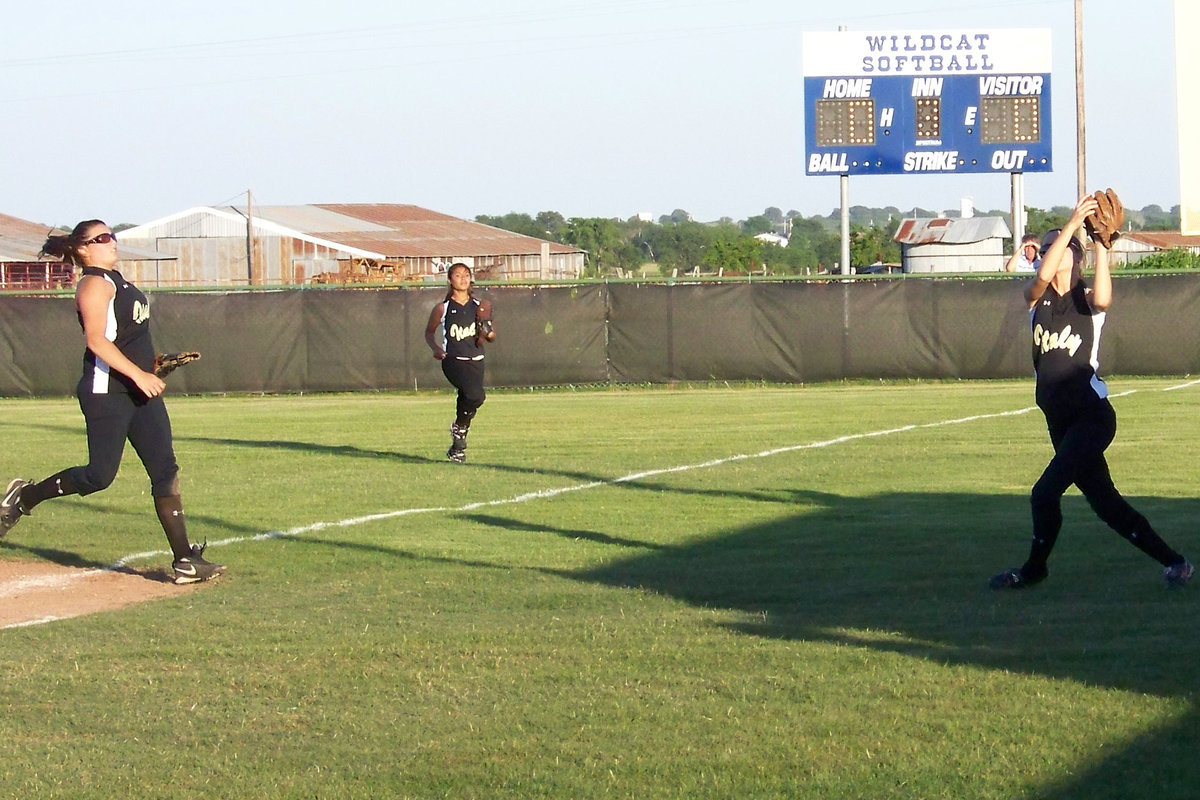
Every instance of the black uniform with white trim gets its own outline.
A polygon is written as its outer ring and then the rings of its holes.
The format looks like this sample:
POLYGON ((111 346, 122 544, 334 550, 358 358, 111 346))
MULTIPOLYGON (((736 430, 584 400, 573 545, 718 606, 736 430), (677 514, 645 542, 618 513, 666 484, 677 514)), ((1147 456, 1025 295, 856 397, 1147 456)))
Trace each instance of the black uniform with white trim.
POLYGON ((484 349, 477 339, 476 315, 480 302, 472 296, 463 305, 448 297, 442 304, 442 319, 439 327, 442 347, 446 354, 441 363, 443 372, 452 385, 459 389, 456 404, 456 424, 464 428, 469 427, 471 420, 486 398, 484 387, 484 349))
POLYGON ((1098 353, 1106 312, 1093 310, 1089 303, 1084 282, 1080 279, 1066 296, 1060 295, 1051 285, 1030 311, 1033 361, 1036 374, 1036 401, 1048 420, 1067 420, 1108 397, 1107 385, 1098 377, 1098 353))
MULTIPOLYGON (((87 495, 107 488, 116 477, 127 439, 133 445, 151 480, 151 495, 157 498, 178 495, 178 466, 174 452, 170 421, 162 396, 147 398, 131 379, 113 369, 89 348, 84 353, 84 370, 77 387, 77 396, 87 424, 89 464, 70 468, 58 486, 58 493, 87 495)), ((114 343, 128 359, 145 371, 153 371, 155 352, 150 333, 150 306, 146 295, 116 271, 84 266, 82 275, 100 278, 115 286, 115 294, 108 304, 105 337, 114 343)))
MULTIPOLYGON (((137 287, 125 280, 119 272, 95 267, 83 267, 82 275, 100 277, 115 287, 115 295, 109 302, 105 336, 116 345, 126 357, 144 371, 153 371, 155 352, 149 329, 150 310, 148 299, 137 287)), ((141 392, 130 378, 113 370, 88 348, 84 356, 84 371, 78 388, 79 394, 105 394, 120 392, 141 396, 141 392)), ((77 311, 81 328, 83 324, 81 313, 77 311)))
POLYGON ((1120 495, 1112 480, 1104 453, 1116 433, 1116 414, 1108 398, 1107 386, 1098 374, 1098 351, 1107 312, 1092 309, 1084 282, 1079 280, 1068 294, 1062 296, 1050 285, 1030 310, 1033 360, 1036 374, 1036 402, 1045 415, 1055 454, 1031 492, 1033 539, 1029 558, 1020 570, 1025 581, 1034 582, 1047 574, 1046 563, 1062 525, 1061 498, 1073 483, 1083 493, 1093 510, 1108 526, 1166 567, 1185 560, 1161 539, 1147 520, 1120 495))

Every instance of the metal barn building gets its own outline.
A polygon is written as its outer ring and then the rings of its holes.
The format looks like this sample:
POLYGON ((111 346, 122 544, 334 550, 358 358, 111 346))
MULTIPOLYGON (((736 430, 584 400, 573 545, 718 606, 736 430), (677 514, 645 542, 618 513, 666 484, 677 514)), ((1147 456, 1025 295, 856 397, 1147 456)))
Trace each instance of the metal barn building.
MULTIPOLYGON (((0 290, 38 290, 66 288, 74 285, 75 277, 73 267, 57 259, 48 259, 40 255, 41 248, 50 234, 61 233, 50 226, 0 214, 0 290)), ((174 257, 169 254, 134 246, 127 246, 122 242, 119 246, 122 262, 118 268, 127 271, 141 262, 168 262, 174 257)))
POLYGON ((924 273, 995 272, 1003 270, 1007 259, 1003 252, 1004 240, 1011 236, 1007 223, 1001 217, 973 217, 967 218, 903 219, 893 239, 901 244, 902 268, 904 273, 924 273))
POLYGON ((1121 236, 1113 245, 1110 258, 1114 265, 1135 264, 1143 258, 1154 253, 1178 249, 1194 254, 1200 254, 1200 235, 1186 235, 1172 231, 1123 231, 1121 236))
POLYGON ((128 275, 142 287, 202 287, 439 280, 449 265, 460 260, 472 266, 480 280, 552 280, 578 278, 582 273, 586 255, 581 249, 526 236, 411 205, 387 204, 323 204, 294 206, 196 207, 122 231, 120 243, 171 253, 170 260, 140 263, 128 275))

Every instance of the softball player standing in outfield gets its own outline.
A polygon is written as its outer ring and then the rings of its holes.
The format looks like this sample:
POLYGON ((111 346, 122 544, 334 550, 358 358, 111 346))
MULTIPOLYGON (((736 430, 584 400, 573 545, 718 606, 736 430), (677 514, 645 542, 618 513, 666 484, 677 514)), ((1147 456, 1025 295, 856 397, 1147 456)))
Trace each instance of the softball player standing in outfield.
POLYGON ((484 341, 493 341, 495 336, 490 317, 490 304, 477 300, 472 293, 472 272, 465 263, 453 263, 447 273, 449 289, 444 300, 432 309, 425 333, 425 338, 447 379, 457 389, 456 416, 451 426, 452 442, 446 457, 457 463, 465 462, 466 439, 473 417, 486 398, 484 387, 484 341))
POLYGON ((1062 525, 1061 498, 1072 483, 1079 488, 1096 514, 1110 527, 1164 567, 1164 576, 1169 586, 1184 586, 1193 574, 1193 566, 1159 537, 1148 521, 1121 496, 1114 485, 1103 453, 1116 434, 1116 414, 1107 396, 1107 388, 1097 374, 1100 336, 1113 293, 1106 246, 1094 242, 1095 268, 1093 286, 1089 288, 1080 277, 1085 253, 1075 236, 1088 216, 1097 210, 1097 201, 1091 195, 1080 200, 1065 228, 1047 233, 1042 244, 1042 260, 1035 276, 1026 283, 1023 294, 1030 310, 1037 405, 1044 412, 1055 454, 1032 490, 1033 539, 1028 559, 1021 567, 1004 571, 990 579, 992 589, 1022 588, 1042 581, 1048 576, 1047 561, 1062 525))
POLYGON ((133 446, 149 475, 155 508, 173 554, 174 582, 182 584, 207 580, 223 573, 224 567, 202 559, 203 547, 190 544, 186 530, 170 423, 162 396, 166 384, 153 373, 155 353, 149 330, 150 310, 146 296, 114 269, 118 259, 116 237, 104 221, 90 220, 79 223, 70 235, 51 235, 43 246, 43 253, 72 264, 82 272, 76 288, 76 312, 85 337, 84 370, 76 392, 86 424, 89 463, 69 468, 36 483, 18 479, 11 480, 0 503, 0 537, 44 500, 75 494, 85 496, 107 488, 116 477, 127 439, 133 446))

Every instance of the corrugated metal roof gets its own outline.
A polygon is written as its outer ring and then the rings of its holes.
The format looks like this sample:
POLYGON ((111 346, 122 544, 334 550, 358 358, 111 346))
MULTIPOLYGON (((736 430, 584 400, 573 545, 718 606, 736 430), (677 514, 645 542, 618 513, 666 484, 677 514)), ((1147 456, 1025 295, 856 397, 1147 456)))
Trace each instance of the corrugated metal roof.
MULTIPOLYGON (((255 217, 349 248, 375 253, 384 258, 405 258, 540 254, 544 240, 458 218, 412 205, 394 204, 323 204, 312 206, 272 206, 255 209, 255 217), (306 227, 294 227, 293 221, 306 227)), ((552 254, 579 253, 581 249, 547 241, 552 254)))
MULTIPOLYGON (((378 258, 405 258, 540 254, 544 240, 511 232, 411 205, 395 204, 323 204, 315 205, 253 207, 256 234, 298 238, 336 249, 344 248, 347 255, 378 258)), ((131 238, 147 241, 160 237, 196 238, 241 235, 245 225, 244 209, 228 206, 219 208, 200 207, 149 222, 129 231, 131 238)), ((582 253, 581 249, 546 241, 552 254, 582 253)))
MULTIPOLYGON (((42 246, 49 235, 56 232, 53 227, 0 214, 0 262, 32 262, 44 260, 39 254, 42 246)), ((121 243, 122 234, 118 233, 118 251, 122 261, 161 260, 175 259, 173 255, 162 253, 152 248, 138 247, 121 243)))
MULTIPOLYGON (((337 206, 320 206, 314 205, 276 206, 254 206, 251 210, 254 217, 267 220, 288 228, 305 233, 316 234, 335 231, 347 232, 385 231, 390 229, 388 225, 372 221, 368 218, 340 212, 337 206)), ((239 214, 245 215, 245 207, 235 207, 239 214)))
MULTIPOLYGON (((409 232, 390 232, 382 234, 348 234, 324 233, 323 237, 349 247, 378 252, 386 258, 411 258, 465 255, 476 256, 505 255, 533 255, 541 252, 542 240, 510 233, 506 236, 479 234, 458 230, 449 231, 449 235, 442 235, 423 226, 422 230, 409 232)), ((579 253, 580 249, 547 241, 550 254, 579 253)))
MULTIPOLYGON (((1131 231, 1122 233, 1121 238, 1128 239, 1148 245, 1157 249, 1164 249, 1184 248, 1191 249, 1200 248, 1200 235, 1188 235, 1172 231, 1131 231)), ((1116 244, 1120 244, 1120 238, 1116 244)))
POLYGON ((894 238, 896 242, 913 245, 937 243, 950 244, 967 244, 994 238, 1008 238, 1011 233, 1005 221, 999 217, 973 217, 969 218, 903 219, 894 238))
POLYGON ((0 214, 0 237, 24 237, 32 239, 40 239, 44 242, 47 235, 54 232, 53 226, 36 223, 3 214, 0 214))
MULTIPOLYGON (((396 229, 407 223, 436 221, 459 222, 464 221, 452 216, 413 205, 405 204, 319 204, 314 206, 357 219, 372 222, 384 227, 396 229)), ((337 229, 327 228, 327 231, 337 229)))
POLYGON ((38 252, 49 234, 54 232, 54 227, 27 221, 0 213, 0 262, 30 262, 38 260, 38 252))

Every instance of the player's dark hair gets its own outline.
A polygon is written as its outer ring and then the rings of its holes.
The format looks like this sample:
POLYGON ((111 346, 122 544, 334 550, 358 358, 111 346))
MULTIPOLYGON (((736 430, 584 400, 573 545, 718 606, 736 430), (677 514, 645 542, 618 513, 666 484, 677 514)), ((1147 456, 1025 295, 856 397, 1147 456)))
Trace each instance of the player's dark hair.
POLYGON ((86 239, 86 233, 96 226, 107 226, 106 222, 96 219, 80 221, 69 234, 50 234, 42 246, 39 255, 51 256, 76 266, 82 266, 78 259, 77 251, 86 239))
MULTIPOLYGON (((470 267, 465 262, 454 262, 447 270, 446 274, 448 282, 452 272, 456 269, 461 268, 467 271, 468 275, 471 276, 472 282, 467 291, 469 298, 473 298, 473 273, 470 267)), ((448 289, 445 299, 449 300, 452 296, 454 290, 451 285, 448 289)))
MULTIPOLYGON (((1068 251, 1072 256, 1074 266, 1083 267, 1086 259, 1082 245, 1076 237, 1071 236, 1068 242, 1068 251)), ((1061 229, 1052 229, 1045 234, 1042 240, 1039 255, 1044 257, 1046 253, 1054 242, 1062 233, 1061 229)))

